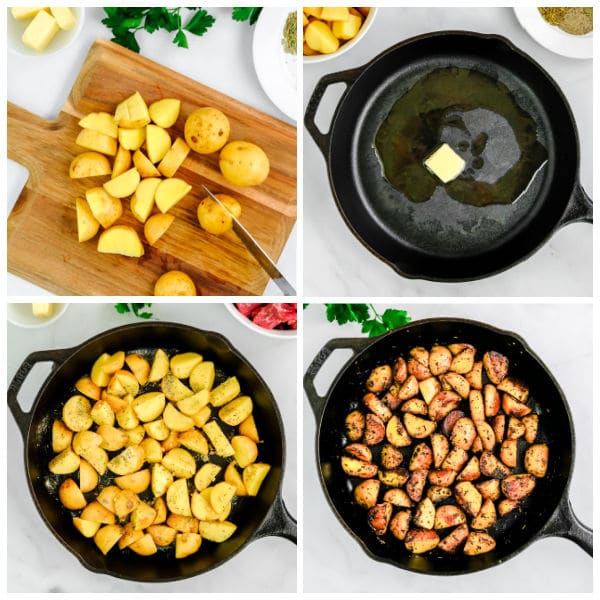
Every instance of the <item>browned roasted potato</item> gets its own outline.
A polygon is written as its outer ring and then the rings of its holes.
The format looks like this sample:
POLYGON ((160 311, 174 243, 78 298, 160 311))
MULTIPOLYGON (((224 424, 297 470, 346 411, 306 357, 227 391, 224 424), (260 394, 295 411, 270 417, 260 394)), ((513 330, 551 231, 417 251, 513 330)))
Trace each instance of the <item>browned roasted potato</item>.
POLYGON ((447 455, 449 451, 449 444, 448 440, 446 436, 440 433, 433 433, 430 438, 431 442, 433 457, 433 464, 436 469, 440 467, 447 455))
POLYGON ((411 515, 410 511, 405 510, 401 510, 396 513, 392 518, 389 524, 389 529, 392 534, 399 540, 404 540, 408 532, 410 527, 410 523, 411 515))
POLYGON ((504 378, 497 386, 498 390, 509 394, 520 402, 525 403, 528 401, 529 395, 529 390, 527 385, 523 382, 509 375, 504 378))
POLYGON ((466 517, 463 511, 455 505, 446 504, 439 507, 435 510, 434 529, 442 529, 455 526, 466 523, 466 517))
POLYGON ((525 404, 521 402, 516 399, 510 394, 504 393, 502 396, 502 408, 505 414, 511 416, 522 417, 531 413, 532 409, 525 404))
POLYGON ((524 456, 524 465, 527 472, 539 478, 545 477, 548 465, 548 460, 549 452, 548 445, 544 443, 534 444, 527 449, 524 456))
POLYGON ((383 497, 383 500, 390 503, 395 506, 398 507, 410 508, 413 504, 413 502, 405 491, 399 488, 393 488, 386 491, 383 497))
POLYGON ((399 416, 394 415, 388 422, 385 428, 385 435, 389 443, 397 447, 404 447, 408 446, 413 442, 399 416))
POLYGON ((428 365, 424 365, 415 358, 409 358, 407 365, 408 373, 413 376, 419 381, 427 379, 433 375, 429 369, 428 365))
POLYGON ((448 345, 448 348, 454 356, 455 356, 461 352, 466 349, 470 349, 474 351, 475 351, 475 349, 471 344, 462 342, 458 342, 456 343, 452 343, 448 345))
POLYGON ((498 514, 502 517, 509 513, 517 507, 519 503, 517 500, 513 500, 506 498, 498 502, 498 514))
POLYGON ((484 401, 482 392, 479 390, 471 390, 469 394, 469 405, 470 409, 471 417, 476 423, 484 421, 485 418, 484 401))
POLYGON ((391 417, 392 413, 389 407, 379 398, 373 393, 367 393, 363 398, 363 402, 368 409, 374 414, 380 418, 384 423, 388 421, 391 417))
POLYGON ((424 529, 432 529, 434 526, 436 511, 434 504, 429 498, 426 497, 417 504, 413 518, 413 524, 424 529))
POLYGON ((508 421, 508 425, 507 429, 506 434, 507 439, 518 439, 525 434, 525 426, 522 421, 515 417, 510 417, 508 421))
POLYGON ((447 414, 444 418, 442 422, 442 430, 445 435, 449 437, 456 422, 461 418, 466 417, 465 413, 461 410, 456 409, 447 414))
POLYGON ((455 391, 441 391, 432 399, 429 405, 429 416, 431 420, 438 421, 446 417, 452 410, 457 409, 461 402, 461 398, 455 391))
POLYGON ((396 468, 398 469, 387 471, 378 471, 377 475, 380 481, 385 485, 394 488, 399 488, 403 486, 407 481, 409 477, 409 471, 404 468, 396 468))
POLYGON ((443 376, 443 380, 450 385, 451 389, 452 389, 461 396, 462 399, 468 399, 470 390, 471 387, 469 382, 466 378, 459 374, 455 372, 448 372, 443 376))
POLYGON ((388 365, 382 365, 372 370, 367 380, 366 387, 368 391, 378 393, 386 390, 392 384, 392 368, 388 365))
POLYGON ((341 456, 341 462, 342 468, 347 475, 366 479, 376 477, 378 469, 377 465, 369 463, 347 456, 341 456))
POLYGON ((406 490, 411 500, 418 502, 421 498, 427 481, 428 471, 423 470, 412 471, 410 478, 406 484, 406 490))
POLYGON ((428 469, 431 467, 433 456, 431 448, 425 443, 420 443, 415 446, 412 454, 409 466, 409 471, 428 469))
POLYGON ((469 529, 466 524, 462 524, 457 527, 448 535, 440 541, 438 547, 446 552, 452 553, 457 551, 460 546, 465 542, 469 534, 469 529))
POLYGON ((365 426, 365 417, 363 413, 357 410, 355 410, 348 414, 345 420, 345 430, 346 436, 351 441, 359 441, 363 437, 365 426))
POLYGON ((497 479, 490 479, 485 481, 475 484, 476 487, 480 492, 483 498, 488 498, 492 500, 497 500, 500 496, 500 481, 497 479))
POLYGON ((428 408, 427 404, 424 400, 417 398, 411 398, 403 403, 400 408, 401 412, 408 412, 416 415, 427 416, 428 414, 428 408))
POLYGON ((449 487, 454 481, 456 477, 457 473, 455 470, 449 469, 441 469, 437 470, 429 471, 428 478, 429 483, 435 486, 444 487, 449 487))
POLYGON ((512 468, 516 467, 517 461, 517 440, 513 439, 507 439, 502 442, 500 453, 500 460, 508 467, 512 468))
POLYGON ((354 488, 354 497, 359 506, 368 509, 374 506, 377 502, 379 492, 381 484, 378 479, 368 479, 361 482, 354 488))
POLYGON ((400 390, 400 385, 394 382, 388 389, 382 398, 382 400, 389 409, 393 411, 397 408, 402 401, 399 396, 400 390))
POLYGON ((466 374, 473 370, 475 354, 475 348, 471 347, 466 347, 454 356, 451 363, 450 368, 451 371, 461 374, 466 374))
POLYGON ((477 432, 482 443, 482 449, 488 451, 492 451, 494 448, 496 443, 496 439, 494 431, 492 427, 485 421, 481 421, 476 424, 477 432))
POLYGON ((499 479, 503 479, 509 475, 510 471, 508 467, 498 460, 496 456, 490 452, 484 451, 481 456, 480 461, 480 466, 481 472, 484 476, 499 479))
POLYGON ((520 500, 532 492, 535 486, 535 477, 528 473, 521 473, 507 476, 501 483, 501 488, 504 495, 511 500, 520 500))
POLYGON ((477 430, 473 421, 473 420, 467 417, 461 417, 455 424, 452 430, 450 439, 451 443, 455 448, 459 448, 468 451, 471 447, 477 434, 477 430))
POLYGON ((415 554, 421 554, 427 552, 436 548, 439 542, 439 537, 436 532, 432 530, 416 529, 412 529, 406 534, 405 541, 405 547, 411 552, 415 554))
POLYGON ((394 446, 388 443, 383 446, 381 451, 380 458, 380 462, 383 469, 388 470, 393 470, 399 467, 403 460, 403 456, 401 452, 394 446))
POLYGON ((386 533, 392 515, 393 507, 389 502, 383 502, 371 507, 368 511, 368 522, 376 535, 381 536, 386 533))
POLYGON ((461 470, 469 459, 469 455, 464 449, 455 447, 451 449, 442 464, 442 469, 449 469, 457 472, 461 470))
POLYGON ((406 380, 408 376, 407 367, 406 362, 403 357, 398 357, 394 363, 392 370, 392 376, 394 381, 399 384, 403 384, 406 380))
POLYGON ((504 414, 500 415, 495 415, 492 426, 497 443, 501 443, 504 438, 505 429, 506 425, 506 418, 504 414))
POLYGON ((421 346, 411 348, 409 352, 410 357, 423 366, 428 367, 429 363, 429 352, 426 348, 421 346))
POLYGON ((431 499, 434 504, 440 502, 444 501, 452 496, 452 490, 448 487, 444 487, 436 485, 431 485, 427 490, 427 497, 431 499))
POLYGON ((364 444, 358 443, 348 444, 344 449, 344 451, 351 456, 358 459, 368 463, 372 463, 372 452, 368 446, 364 444))
POLYGON ((484 499, 480 510, 476 516, 471 520, 471 528, 476 530, 487 529, 493 526, 497 519, 496 510, 494 503, 490 498, 484 499))
POLYGON ((466 555, 473 556, 489 552, 495 548, 496 544, 495 539, 485 532, 471 531, 468 536, 463 550, 466 555))
POLYGON ((482 361, 477 361, 473 363, 473 368, 469 372, 465 374, 465 378, 468 382, 472 388, 481 390, 483 386, 482 376, 483 366, 482 361))
POLYGON ((495 351, 490 351, 483 354, 483 366, 490 381, 494 384, 499 384, 504 378, 508 372, 509 362, 507 357, 495 351))
POLYGON ((430 377, 419 382, 419 389, 422 397, 427 405, 432 400, 435 395, 441 391, 441 385, 439 380, 435 377, 430 377))
POLYGON ((365 418, 364 442, 368 445, 375 445, 380 443, 385 438, 386 432, 386 428, 384 422, 378 417, 372 413, 368 413, 365 418))
POLYGON ((419 383, 417 379, 414 375, 410 375, 405 381, 400 388, 397 396, 400 401, 407 400, 415 396, 419 393, 419 383))
POLYGON ((481 475, 479 464, 479 460, 476 456, 472 456, 457 477, 457 481, 474 481, 478 479, 481 475))
POLYGON ((490 384, 486 384, 483 389, 484 405, 484 411, 486 417, 491 417, 496 416, 500 408, 500 396, 495 386, 490 384))
POLYGON ((406 430, 411 437, 421 439, 428 437, 432 434, 436 427, 435 423, 431 421, 409 413, 405 413, 403 419, 406 430))
POLYGON ((534 413, 525 416, 522 418, 522 422, 525 428, 524 436, 526 441, 530 444, 534 442, 537 436, 538 422, 538 415, 534 413))
POLYGON ((471 482, 465 481, 457 484, 454 488, 454 494, 458 502, 463 509, 472 516, 476 516, 481 509, 482 501, 482 496, 475 486, 471 482))
POLYGON ((453 358, 451 352, 444 346, 435 345, 437 346, 433 346, 429 354, 428 366, 432 375, 440 375, 446 373, 450 368, 453 358))

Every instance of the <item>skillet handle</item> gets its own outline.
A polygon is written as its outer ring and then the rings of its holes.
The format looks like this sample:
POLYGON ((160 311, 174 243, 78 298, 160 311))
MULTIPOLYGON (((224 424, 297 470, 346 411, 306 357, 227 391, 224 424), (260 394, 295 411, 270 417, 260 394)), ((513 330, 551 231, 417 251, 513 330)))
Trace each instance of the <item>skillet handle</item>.
POLYGON ((561 501, 554 514, 549 521, 540 534, 540 537, 544 537, 555 536, 567 538, 576 543, 587 553, 593 557, 593 530, 588 527, 577 518, 574 513, 569 499, 565 496, 561 501))
POLYGON ((280 493, 278 493, 265 519, 262 524, 253 536, 253 540, 259 539, 263 537, 272 536, 283 537, 297 545, 297 522, 287 509, 284 503, 280 493))
POLYGON ((345 83, 348 87, 355 81, 362 72, 365 67, 361 67, 325 75, 319 80, 308 103, 305 114, 304 123, 311 136, 327 160, 329 150, 330 138, 330 130, 326 133, 322 133, 316 125, 315 118, 319 106, 326 89, 331 85, 337 83, 345 83))
POLYGON ((577 183, 565 210, 558 224, 558 227, 577 222, 593 223, 593 202, 581 185, 577 183))
POLYGON ((315 357, 305 373, 303 381, 304 389, 317 420, 319 421, 324 411, 326 404, 326 396, 320 396, 315 388, 314 381, 317 375, 328 358, 336 349, 351 349, 355 355, 372 342, 370 338, 337 338, 329 341, 325 344, 315 357))
POLYGON ((33 352, 26 357, 14 376, 7 390, 7 400, 9 408, 20 430, 24 440, 26 440, 31 420, 31 412, 27 412, 23 411, 18 401, 18 394, 31 370, 37 363, 44 362, 53 362, 55 367, 60 364, 72 353, 73 349, 58 349, 33 352))

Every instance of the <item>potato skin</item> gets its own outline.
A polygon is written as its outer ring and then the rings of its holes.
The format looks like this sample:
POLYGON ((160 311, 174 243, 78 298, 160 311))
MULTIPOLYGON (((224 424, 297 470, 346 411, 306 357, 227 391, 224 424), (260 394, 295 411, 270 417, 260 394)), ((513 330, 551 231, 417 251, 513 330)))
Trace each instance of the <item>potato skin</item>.
POLYGON ((222 148, 219 158, 219 166, 224 177, 231 183, 238 186, 252 186, 259 185, 265 181, 269 175, 270 167, 269 160, 264 150, 255 144, 244 141, 232 141, 222 148))
POLYGON ((427 552, 436 548, 439 543, 439 536, 435 531, 423 529, 412 529, 406 534, 405 541, 405 547, 411 552, 415 554, 421 554, 427 552))
POLYGON ((230 131, 230 124, 226 115, 216 108, 208 107, 200 107, 192 112, 186 120, 184 128, 184 136, 187 143, 192 150, 201 154, 209 154, 219 150, 228 142, 230 131))
POLYGON ((473 556, 489 552, 495 548, 496 544, 495 540, 488 534, 484 532, 471 532, 468 536, 463 550, 466 555, 473 556))
POLYGON ((524 465, 528 473, 540 478, 544 477, 547 471, 549 451, 548 445, 544 443, 534 444, 527 449, 524 456, 524 465))
POLYGON ((411 515, 410 511, 402 510, 396 513, 392 518, 389 524, 389 529, 392 534, 399 540, 403 541, 405 539, 410 527, 410 523, 411 515))
POLYGON ((368 510, 368 522, 376 535, 381 536, 385 534, 387 530, 392 514, 392 505, 388 502, 382 502, 384 503, 377 504, 368 510))
POLYGON ((372 370, 366 381, 366 387, 368 391, 378 393, 386 390, 392 384, 392 368, 388 365, 382 365, 372 370))
POLYGON ((345 420, 345 433, 347 438, 351 441, 359 441, 363 436, 365 428, 365 416, 359 410, 355 410, 348 414, 345 420))
POLYGON ((504 495, 510 500, 520 500, 532 492, 535 486, 535 477, 528 473, 521 473, 507 476, 501 483, 501 488, 504 495))
POLYGON ((469 529, 467 524, 461 524, 453 530, 453 531, 440 541, 438 547, 446 552, 452 553, 457 551, 460 546, 465 542, 469 534, 469 529))
POLYGON ((379 492, 381 483, 378 479, 368 479, 361 482, 354 488, 354 497, 359 506, 368 509, 374 506, 377 502, 379 492))

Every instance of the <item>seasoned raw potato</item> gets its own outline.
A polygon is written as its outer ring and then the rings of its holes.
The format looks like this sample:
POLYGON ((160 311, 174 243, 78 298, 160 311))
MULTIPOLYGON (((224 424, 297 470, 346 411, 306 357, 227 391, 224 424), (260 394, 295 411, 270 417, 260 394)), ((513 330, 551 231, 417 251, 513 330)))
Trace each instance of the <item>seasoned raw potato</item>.
POLYGON ((268 177, 270 169, 270 165, 269 160, 265 152, 258 145, 245 141, 233 141, 224 146, 220 152, 219 161, 219 167, 224 178, 229 182, 238 186, 253 186, 262 184, 268 177))
POLYGON ((383 500, 390 503, 395 506, 408 508, 412 506, 413 502, 405 491, 401 489, 397 488, 393 488, 386 491, 383 496, 383 500))
POLYGON ((122 489, 126 489, 138 494, 144 492, 150 484, 151 475, 149 469, 144 469, 133 473, 117 477, 115 479, 115 483, 122 489))
POLYGON ((224 457, 235 456, 235 451, 231 444, 216 420, 212 420, 205 424, 202 428, 204 432, 213 446, 217 455, 224 457))
MULTIPOLYGON (((159 441, 150 437, 145 437, 140 443, 140 445, 143 449, 145 454, 145 461, 151 464, 161 462, 163 457, 163 452, 159 441)), ((146 429, 143 430, 147 433, 146 429)))
POLYGON ((180 379, 188 379, 192 371, 203 359, 202 355, 195 352, 178 353, 170 358, 170 369, 174 376, 180 379))
POLYGON ((213 385, 215 376, 215 370, 214 363, 210 361, 203 361, 194 368, 190 374, 189 381, 189 385, 194 392, 198 392, 205 389, 210 391, 213 385))
POLYGON ((324 21, 315 20, 310 22, 304 30, 304 40, 309 49, 322 54, 332 54, 338 50, 340 44, 339 40, 324 21))
POLYGON ((485 451, 481 453, 480 464, 481 473, 487 477, 491 477, 497 479, 503 479, 510 474, 510 469, 505 465, 494 455, 490 451, 485 451))
POLYGON ((75 432, 80 432, 88 429, 93 425, 93 420, 90 414, 91 409, 91 405, 88 399, 80 395, 74 395, 64 404, 62 412, 62 419, 65 425, 71 430, 75 432))
POLYGON ((80 515, 82 519, 98 522, 102 524, 114 524, 116 521, 115 514, 97 501, 92 501, 83 510, 80 515))
POLYGON ((471 447, 477 435, 477 430, 474 421, 467 417, 459 418, 452 429, 450 440, 453 446, 468 451, 471 447))
POLYGON ((79 517, 73 517, 73 524, 84 537, 92 539, 102 524, 96 522, 82 519, 79 517))
POLYGON ((108 463, 108 469, 118 475, 125 475, 133 473, 139 470, 144 463, 145 457, 143 449, 139 446, 129 446, 119 454, 113 458, 108 463))
POLYGON ((345 473, 351 476, 369 479, 377 475, 378 471, 378 466, 358 459, 346 456, 341 456, 341 466, 345 473))
POLYGON ((383 471, 379 470, 377 473, 378 478, 380 482, 389 487, 398 488, 404 485, 408 481, 409 477, 409 471, 403 468, 399 468, 392 471, 383 471))
POLYGON ((52 448, 55 453, 61 452, 67 448, 70 447, 73 436, 73 432, 60 420, 54 420, 52 427, 52 448))
POLYGON ((184 414, 193 417, 203 408, 209 404, 210 400, 210 394, 208 390, 204 389, 184 398, 176 403, 177 409, 184 414))
POLYGON ((166 525, 154 524, 145 529, 151 535, 153 540, 156 545, 162 547, 171 545, 175 540, 177 534, 177 530, 166 525))
POLYGON ((193 391, 184 384, 171 372, 168 372, 162 379, 161 384, 161 388, 166 398, 173 402, 178 402, 192 395, 193 391))
POLYGON ((432 375, 437 376, 446 373, 450 368, 452 361, 452 354, 445 346, 441 346, 433 346, 429 354, 429 358, 428 365, 432 375))
POLYGON ((363 402, 368 409, 385 423, 391 418, 392 412, 387 405, 387 404, 380 399, 373 393, 367 393, 363 398, 363 402))
POLYGON ((99 426, 105 425, 106 426, 110 426, 114 425, 115 419, 115 414, 109 402, 104 399, 99 399, 92 407, 90 414, 95 424, 99 426))
POLYGON ((169 358, 167 354, 162 349, 158 349, 154 355, 150 373, 147 381, 154 382, 158 382, 168 373, 169 369, 169 358))
POLYGON ((210 502, 213 508, 219 515, 229 513, 231 509, 231 502, 235 495, 236 489, 235 487, 227 482, 223 481, 212 486, 210 493, 210 502))
POLYGON ((79 468, 79 487, 82 492, 85 493, 92 491, 97 487, 99 478, 96 470, 85 460, 81 458, 79 468))
POLYGON ((114 373, 107 387, 107 392, 119 396, 126 396, 130 395, 135 397, 139 391, 139 384, 135 376, 130 371, 122 369, 120 369, 114 373))
POLYGON ((77 432, 73 437, 72 444, 73 451, 80 456, 84 454, 90 449, 100 446, 103 440, 100 435, 92 431, 85 430, 77 432))

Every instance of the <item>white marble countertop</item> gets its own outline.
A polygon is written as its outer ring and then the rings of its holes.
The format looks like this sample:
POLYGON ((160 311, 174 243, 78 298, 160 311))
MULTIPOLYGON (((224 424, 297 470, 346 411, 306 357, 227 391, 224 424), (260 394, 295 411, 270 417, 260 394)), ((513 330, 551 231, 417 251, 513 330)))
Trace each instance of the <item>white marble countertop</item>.
MULTIPOLYGON (((399 591, 403 593, 436 592, 592 592, 593 561, 579 546, 568 540, 554 537, 536 541, 506 563, 469 575, 439 577, 416 574, 371 559, 336 518, 326 499, 318 477, 315 453, 315 419, 306 396, 303 409, 304 513, 303 578, 305 592, 384 592, 399 591)), ((408 304, 397 307, 406 309, 413 320, 434 317, 461 317, 485 322, 520 335, 551 371, 567 398, 573 417, 576 441, 576 455, 569 495, 575 514, 588 527, 592 527, 592 422, 593 412, 592 387, 592 305, 514 304, 466 305, 408 304)), ((304 312, 303 358, 305 371, 324 344, 332 338, 361 337, 360 328, 357 324, 340 325, 327 323, 323 306, 311 305, 304 312)), ((316 379, 318 393, 324 395, 334 377, 351 356, 351 350, 338 350, 331 355, 316 379)))
MULTIPOLYGON (((443 283, 404 279, 373 255, 355 238, 337 210, 329 184, 324 158, 304 127, 303 180, 304 248, 303 253, 304 291, 307 296, 526 296, 587 296, 592 294, 592 226, 582 223, 572 224, 557 231, 544 246, 524 262, 503 273, 479 281, 464 283, 443 283)), ((456 29, 503 35, 543 66, 562 88, 574 113, 580 137, 581 154, 580 177, 585 191, 592 196, 592 61, 566 58, 553 53, 540 45, 520 26, 511 8, 380 8, 370 29, 358 44, 342 56, 320 63, 305 65, 303 83, 305 108, 318 80, 325 74, 361 66, 392 45, 416 35, 439 30, 456 29)), ((335 106, 344 89, 343 84, 336 84, 327 91, 317 114, 317 122, 322 131, 327 131, 335 106)))
MULTIPOLYGON (((232 21, 230 8, 210 8, 208 12, 217 18, 213 27, 201 38, 188 33, 189 50, 178 48, 170 42, 174 34, 158 31, 151 35, 141 31, 137 35, 142 55, 290 124, 295 124, 273 104, 260 85, 253 63, 252 45, 254 28, 245 23, 232 21)), ((30 57, 8 52, 7 65, 7 100, 47 119, 55 118, 65 101, 93 41, 98 38, 110 39, 112 33, 100 22, 104 15, 100 7, 87 7, 83 31, 71 46, 53 55, 30 57)), ((27 170, 9 159, 7 170, 7 215, 13 207, 27 179, 27 170)), ((277 264, 282 273, 296 286, 296 256, 297 230, 295 226, 277 264)), ((47 291, 9 273, 7 293, 14 296, 27 295, 50 295, 47 291)), ((282 295, 277 287, 270 281, 263 295, 282 295)))
MULTIPOLYGON (((7 462, 7 484, 10 491, 7 498, 8 528, 5 538, 11 540, 7 560, 7 588, 9 592, 215 592, 295 592, 297 583, 296 566, 296 546, 284 538, 266 537, 250 543, 231 559, 214 570, 186 580, 165 584, 146 584, 131 582, 89 572, 59 543, 41 519, 29 493, 23 459, 23 440, 13 418, 9 413, 7 428, 7 446, 10 458, 7 462)), ((293 339, 274 339, 251 331, 232 317, 224 306, 219 304, 154 304, 151 309, 157 320, 181 322, 202 329, 222 333, 255 368, 262 376, 273 393, 282 416, 287 448, 286 465, 283 478, 282 493, 285 504, 292 515, 298 515, 296 492, 297 473, 296 388, 296 345, 293 339)), ((9 382, 25 358, 31 351, 73 347, 100 332, 114 327, 140 321, 131 316, 119 315, 111 304, 71 304, 57 322, 40 329, 23 329, 9 323, 7 330, 8 343, 7 378, 9 382)), ((40 364, 32 370, 21 391, 19 399, 23 409, 28 410, 48 372, 49 364, 40 364)))

